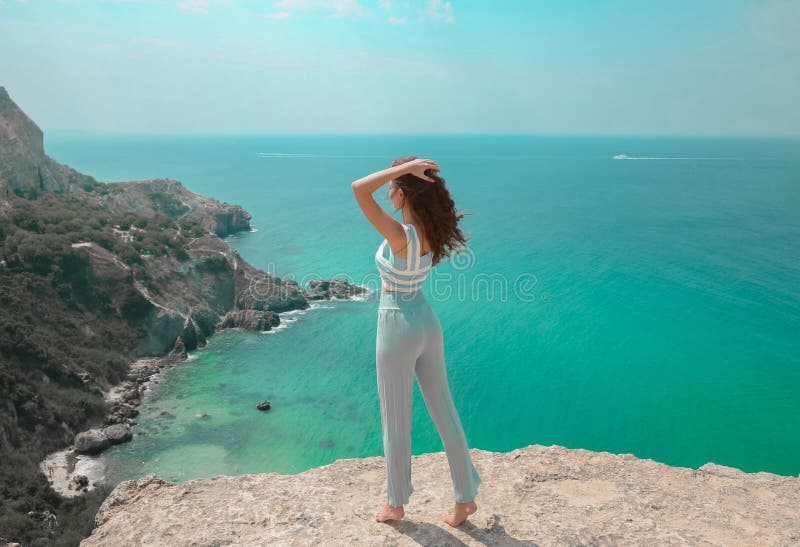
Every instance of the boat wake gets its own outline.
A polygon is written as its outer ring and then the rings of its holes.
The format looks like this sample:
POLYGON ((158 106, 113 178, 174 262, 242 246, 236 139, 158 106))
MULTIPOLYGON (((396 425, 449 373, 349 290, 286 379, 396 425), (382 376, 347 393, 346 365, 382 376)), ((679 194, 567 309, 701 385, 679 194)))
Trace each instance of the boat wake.
POLYGON ((632 157, 625 154, 620 154, 613 156, 613 160, 725 160, 731 158, 713 157, 632 157))

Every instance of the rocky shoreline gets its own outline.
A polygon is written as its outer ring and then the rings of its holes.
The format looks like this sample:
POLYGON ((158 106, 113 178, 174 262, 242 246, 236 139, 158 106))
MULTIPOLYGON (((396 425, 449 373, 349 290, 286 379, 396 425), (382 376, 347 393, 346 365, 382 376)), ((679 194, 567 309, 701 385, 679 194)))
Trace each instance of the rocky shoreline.
POLYGON ((0 449, 11 450, 26 444, 39 447, 38 468, 57 492, 70 497, 92 490, 102 479, 102 461, 97 458, 106 448, 131 440, 140 402, 160 371, 188 359, 189 353, 205 346, 209 337, 222 328, 271 333, 281 327, 281 313, 310 309, 312 301, 357 298, 370 291, 340 278, 311 281, 305 289, 292 280, 283 280, 251 266, 223 237, 250 230, 251 215, 243 207, 193 193, 178 181, 164 178, 113 183, 101 182, 51 158, 45 153, 43 132, 0 87, 0 242, 8 242, 0 266, 7 287, 17 287, 5 296, 4 304, 33 309, 44 302, 50 303, 28 316, 45 316, 65 326, 62 340, 50 341, 47 334, 33 334, 32 318, 6 324, 4 344, 18 358, 10 370, 16 379, 0 387, 11 419, 0 423, 0 449), (86 354, 51 353, 51 346, 86 348, 86 354), (44 419, 50 420, 50 434, 43 440, 39 428, 44 419), (66 416, 51 408, 58 403, 72 405, 66 416), (33 289, 31 276, 53 290, 33 289), (38 356, 34 363, 22 362, 28 355, 38 356))
MULTIPOLYGON (((138 408, 154 384, 160 383, 160 375, 174 366, 191 360, 191 355, 185 350, 180 337, 171 352, 165 355, 138 359, 133 362, 125 380, 104 392, 104 400, 111 406, 102 426, 89 429, 77 434, 72 446, 49 455, 38 465, 55 491, 62 495, 72 497, 91 491, 105 479, 105 466, 100 456, 103 451, 111 446, 133 440, 132 428, 137 424, 138 408)), ((342 277, 329 280, 314 280, 309 283, 309 290, 305 293, 307 300, 355 300, 372 293, 368 288, 352 284, 342 277)), ((267 332, 280 325, 279 314, 267 311, 239 310, 226 314, 220 321, 216 330, 238 329, 261 332, 267 332), (253 313, 261 315, 258 320, 251 317, 253 313), (264 313, 270 318, 267 322, 263 320, 264 313)))
POLYGON ((139 413, 137 408, 149 389, 151 382, 157 383, 159 373, 169 367, 187 359, 180 354, 171 353, 165 356, 138 359, 132 363, 126 380, 105 392, 104 399, 112 406, 106 417, 102 427, 89 429, 78 433, 72 446, 49 455, 40 464, 40 468, 47 478, 54 490, 65 496, 75 496, 92 490, 105 478, 103 462, 97 456, 107 447, 132 440, 131 428, 137 423, 134 419, 139 413))
POLYGON ((293 280, 274 277, 248 263, 223 237, 250 230, 251 215, 242 207, 197 194, 171 178, 106 183, 60 163, 45 153, 43 132, 0 85, 0 302, 15 313, 0 313, 0 459, 0 535, 46 541, 67 540, 81 534, 109 485, 103 482, 103 460, 97 456, 110 446, 129 441, 148 385, 158 381, 158 372, 186 359, 218 330, 231 328, 268 333, 285 328, 280 319, 313 308, 315 299, 358 298, 368 290, 339 279, 314 281, 306 289, 293 280), (53 488, 68 498, 52 495, 53 488))

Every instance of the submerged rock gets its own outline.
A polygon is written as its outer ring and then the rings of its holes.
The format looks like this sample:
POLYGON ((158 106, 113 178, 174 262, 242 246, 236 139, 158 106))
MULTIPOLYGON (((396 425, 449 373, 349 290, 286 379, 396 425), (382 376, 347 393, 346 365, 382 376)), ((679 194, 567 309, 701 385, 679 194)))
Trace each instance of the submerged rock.
POLYGON ((104 432, 111 445, 119 444, 131 440, 132 434, 130 428, 122 424, 114 424, 104 429, 104 432))

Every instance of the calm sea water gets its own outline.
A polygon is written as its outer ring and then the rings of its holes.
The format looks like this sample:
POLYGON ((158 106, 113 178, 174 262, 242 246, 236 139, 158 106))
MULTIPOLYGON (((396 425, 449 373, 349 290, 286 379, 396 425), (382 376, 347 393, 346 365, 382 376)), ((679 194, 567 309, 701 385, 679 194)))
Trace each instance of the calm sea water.
MULTIPOLYGON (((469 251, 438 267, 425 290, 443 324, 449 380, 471 447, 503 452, 535 443, 634 455, 692 469, 711 461, 749 471, 800 474, 800 140, 760 139, 424 136, 280 136, 200 137, 110 136, 48 132, 45 149, 56 159, 106 182, 173 177, 193 191, 246 207, 256 231, 228 238, 254 266, 300 281, 341 275, 377 289, 373 256, 381 237, 357 208, 349 182, 387 166, 394 157, 411 153, 437 160, 464 218, 463 229, 471 238, 469 251), (639 160, 613 160, 622 153, 639 160)), ((152 471, 174 482, 222 474, 266 472, 295 473, 339 459, 383 455, 374 362, 377 294, 363 301, 326 302, 307 312, 283 317, 287 326, 271 334, 220 332, 188 362, 171 369, 143 404, 134 440, 105 452, 112 478, 127 479, 152 471), (267 398, 274 408, 262 414, 254 405, 267 398)), ((413 454, 444 449, 415 383, 413 410, 413 454)))

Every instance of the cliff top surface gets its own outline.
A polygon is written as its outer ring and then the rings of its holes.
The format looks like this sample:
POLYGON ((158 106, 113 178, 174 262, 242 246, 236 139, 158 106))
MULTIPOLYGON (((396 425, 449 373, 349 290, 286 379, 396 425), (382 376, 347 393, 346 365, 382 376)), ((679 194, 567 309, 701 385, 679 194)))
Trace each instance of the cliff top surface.
POLYGON ((670 466, 628 454, 615 454, 554 446, 533 445, 504 454, 472 449, 473 460, 483 479, 477 499, 478 512, 456 529, 441 521, 441 515, 453 508, 452 486, 445 452, 412 456, 412 477, 415 489, 403 520, 384 523, 375 522, 376 511, 386 498, 383 457, 345 459, 295 475, 255 474, 197 479, 175 485, 152 475, 119 484, 97 512, 94 534, 81 543, 82 547, 142 544, 197 545, 564 545, 603 544, 626 545, 734 545, 792 545, 800 543, 800 477, 786 477, 768 473, 745 473, 737 469, 709 463, 697 469, 670 466))

